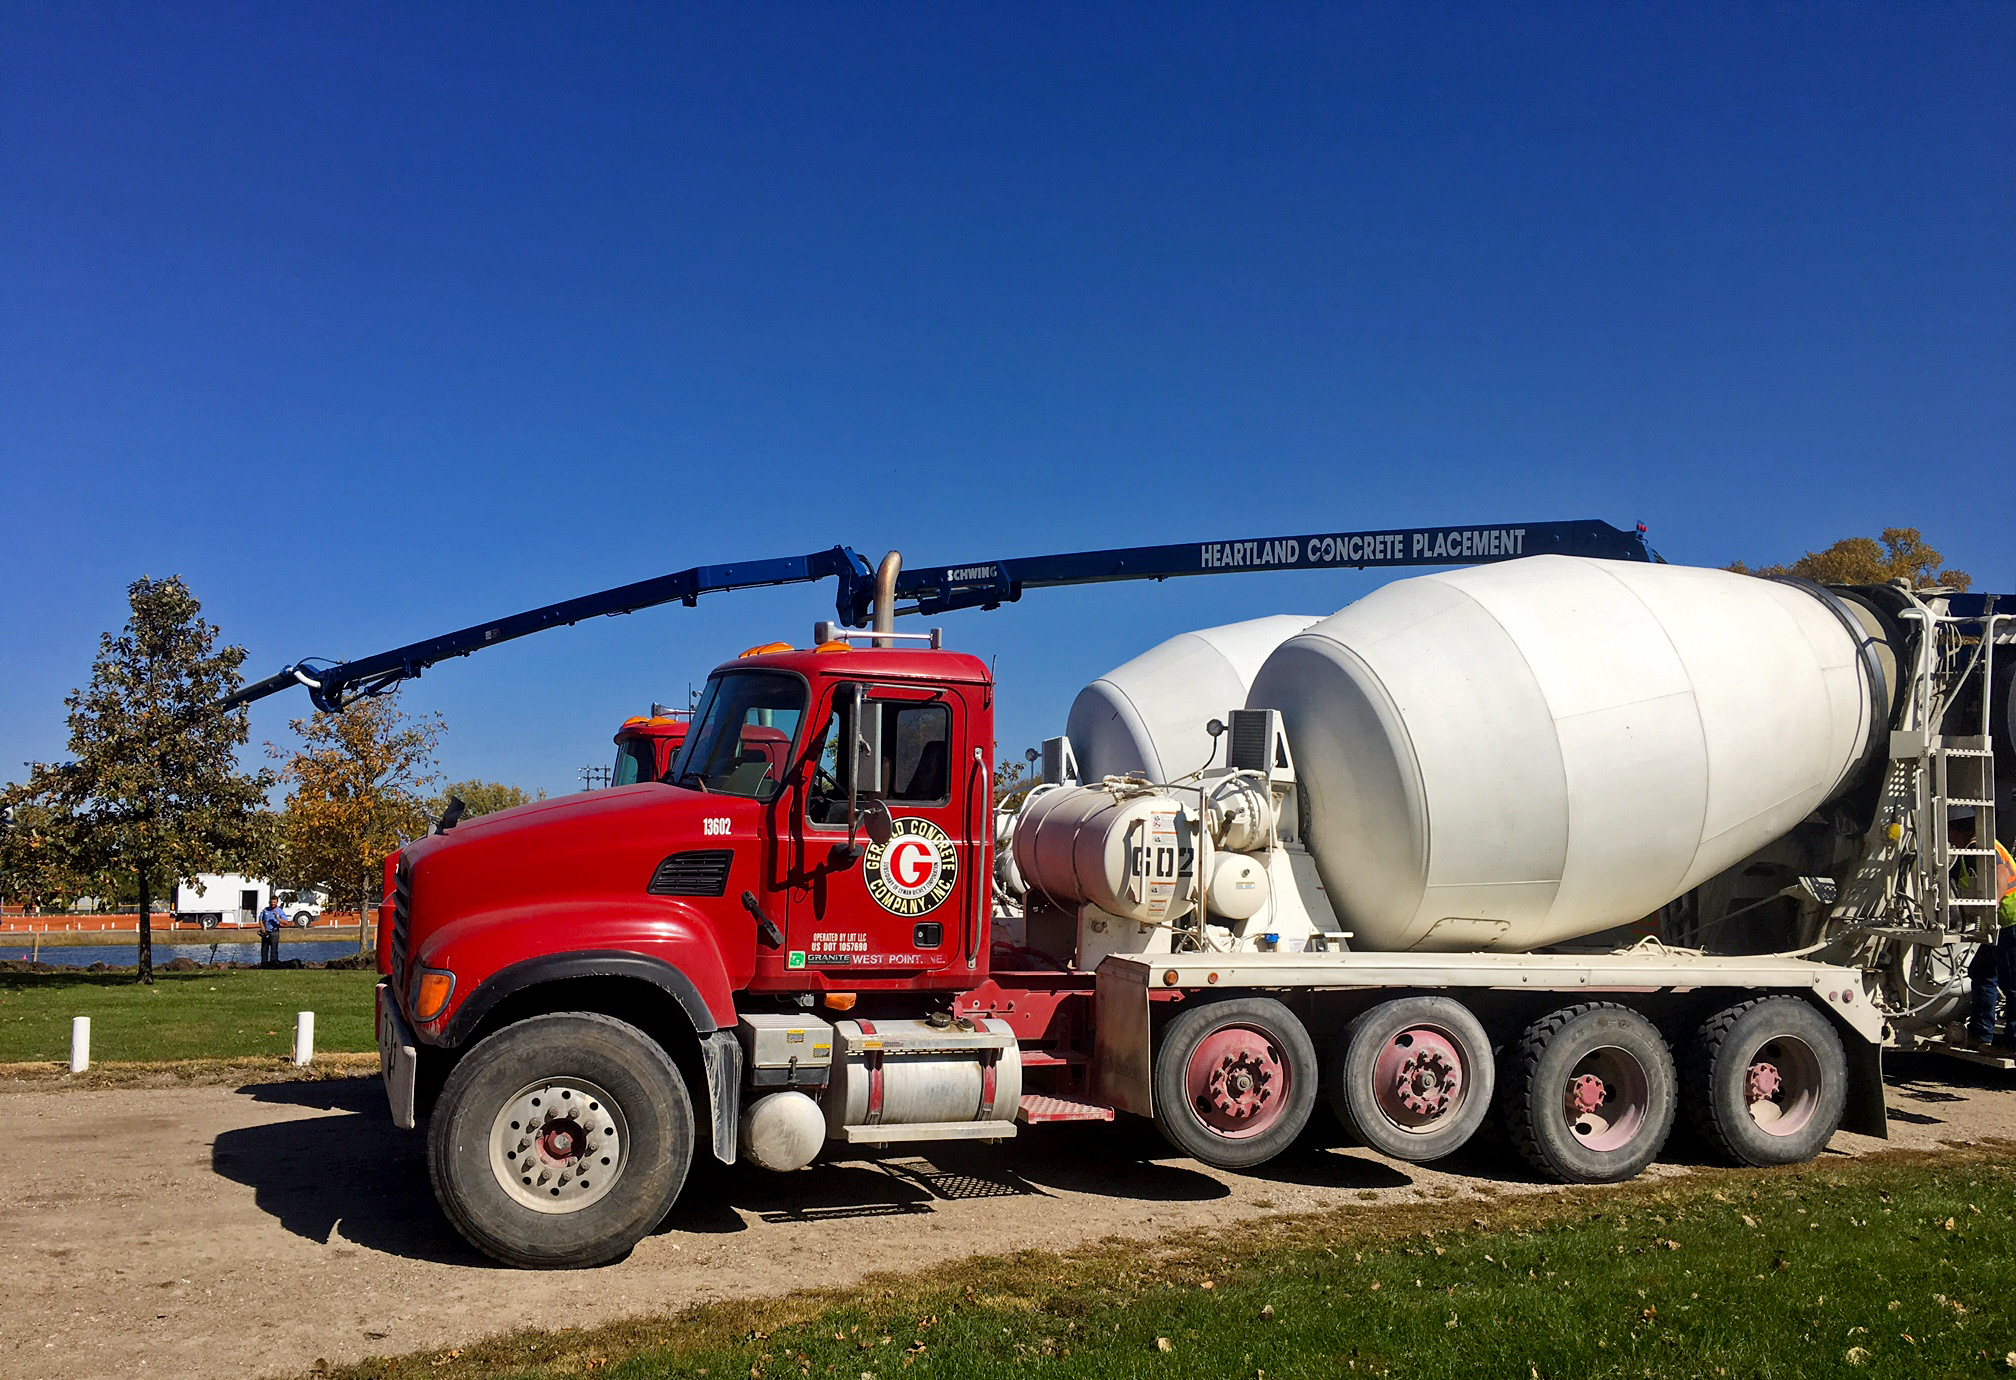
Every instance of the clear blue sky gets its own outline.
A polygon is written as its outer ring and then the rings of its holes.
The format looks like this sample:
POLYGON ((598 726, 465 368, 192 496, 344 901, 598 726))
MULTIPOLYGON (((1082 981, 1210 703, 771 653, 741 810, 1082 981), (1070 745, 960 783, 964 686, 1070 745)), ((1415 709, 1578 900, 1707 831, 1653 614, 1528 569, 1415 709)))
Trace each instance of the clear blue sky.
MULTIPOLYGON (((1644 522, 1674 561, 1787 558, 1841 536, 1912 523, 1987 588, 2016 590, 2011 443, 2016 391, 2016 8, 2008 4, 980 6, 124 5, 7 1, 0 25, 0 774, 64 751, 63 706, 136 575, 182 573, 259 676, 299 657, 360 655, 495 614, 693 564, 849 545, 937 563, 1094 546, 1408 524, 1588 517, 1644 522)), ((807 638, 829 586, 718 598, 546 635, 431 671, 405 698, 447 716, 444 768, 562 792, 624 718, 752 642, 807 638)), ((1078 685, 1174 631, 1276 611, 1328 612, 1372 587, 1368 575, 1289 575, 1054 592, 944 620, 953 643, 998 660, 1006 751, 1056 731, 1078 685)), ((284 736, 297 693, 254 708, 254 741, 284 736)))

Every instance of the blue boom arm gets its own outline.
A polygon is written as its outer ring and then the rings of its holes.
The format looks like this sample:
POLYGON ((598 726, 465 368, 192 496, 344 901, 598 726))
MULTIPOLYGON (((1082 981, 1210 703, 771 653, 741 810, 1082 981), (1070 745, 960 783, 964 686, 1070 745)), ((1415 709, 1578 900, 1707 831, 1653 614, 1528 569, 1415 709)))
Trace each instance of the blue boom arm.
MULTIPOLYGON (((1544 554, 1638 561, 1660 561, 1648 545, 1643 528, 1627 532, 1598 519, 1506 525, 1326 532, 1260 539, 1176 544, 1047 555, 903 571, 896 582, 897 597, 913 601, 900 613, 937 613, 972 607, 987 609, 1018 600, 1025 589, 1129 580, 1164 580, 1175 577, 1245 572, 1480 564, 1544 554)), ((872 588, 862 587, 850 621, 858 627, 866 622, 872 588)))
POLYGON ((296 684, 306 686, 316 707, 334 713, 361 697, 382 694, 436 663, 545 630, 596 617, 617 615, 675 602, 693 606, 701 594, 748 588, 814 581, 833 575, 840 581, 835 607, 844 619, 859 600, 857 587, 873 581, 865 560, 849 548, 840 546, 800 556, 692 568, 508 616, 354 661, 317 668, 304 661, 244 687, 221 703, 226 708, 259 699, 296 684))
MULTIPOLYGON (((1166 545, 1037 556, 903 571, 896 585, 900 613, 934 613, 1013 602, 1028 588, 1244 572, 1477 564, 1548 553, 1656 562, 1642 530, 1625 531, 1596 520, 1511 525, 1393 529, 1166 545)), ((692 606, 703 593, 837 578, 835 607, 842 623, 864 627, 872 609, 873 579, 868 562, 850 547, 838 546, 806 555, 689 569, 504 617, 354 661, 318 666, 304 660, 243 688, 221 703, 224 708, 245 704, 298 684, 306 687, 317 708, 333 713, 365 696, 380 695, 437 663, 547 629, 676 602, 692 606)))

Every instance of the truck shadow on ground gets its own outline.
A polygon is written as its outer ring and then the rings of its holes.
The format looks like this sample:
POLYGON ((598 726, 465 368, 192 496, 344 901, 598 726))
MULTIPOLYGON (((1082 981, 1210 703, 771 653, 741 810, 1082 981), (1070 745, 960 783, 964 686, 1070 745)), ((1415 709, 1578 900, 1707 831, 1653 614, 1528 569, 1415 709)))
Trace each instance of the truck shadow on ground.
POLYGON ((429 1189, 423 1135, 394 1128, 386 1116, 382 1086, 375 1077, 252 1085, 238 1091, 259 1103, 342 1113, 338 1115, 282 1120, 225 1132, 212 1143, 212 1171, 254 1189, 254 1203, 292 1233, 325 1245, 335 1237, 367 1249, 443 1264, 486 1267, 491 1263, 464 1243, 442 1216, 429 1189))
MULTIPOLYGON (((854 1218, 931 1215, 950 1205, 987 1199, 1045 1200, 1072 1193, 1149 1203, 1198 1203, 1228 1198, 1228 1184, 1182 1160, 1146 1125, 1032 1127, 998 1148, 959 1142, 896 1146, 778 1176, 746 1164, 725 1167, 707 1156, 695 1160, 687 1188, 659 1233, 734 1234, 760 1225, 854 1218)), ((238 1093, 260 1104, 338 1114, 285 1119, 225 1132, 212 1145, 213 1172, 254 1189, 255 1204, 291 1233, 325 1245, 335 1239, 406 1258, 487 1268, 491 1263, 463 1243, 439 1212, 428 1183, 423 1134, 398 1130, 387 1120, 376 1077, 248 1085, 238 1093)), ((1301 1148, 1254 1172, 1250 1178, 1340 1189, 1405 1187, 1411 1178, 1374 1158, 1311 1147, 1301 1148)))

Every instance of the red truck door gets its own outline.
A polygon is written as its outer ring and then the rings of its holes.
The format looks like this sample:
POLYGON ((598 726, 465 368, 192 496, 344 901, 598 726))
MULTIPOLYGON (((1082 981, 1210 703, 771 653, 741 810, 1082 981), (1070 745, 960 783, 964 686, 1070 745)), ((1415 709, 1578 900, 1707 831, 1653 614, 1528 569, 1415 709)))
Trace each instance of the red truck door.
POLYGON ((802 793, 805 870, 788 895, 787 967, 865 978, 891 978, 965 966, 965 951, 976 888, 990 885, 972 829, 967 761, 972 755, 969 715, 960 696, 946 688, 872 685, 861 688, 857 735, 855 685, 841 682, 832 693, 824 726, 808 744, 802 793), (879 799, 892 816, 893 834, 885 845, 857 835, 866 852, 849 866, 832 857, 833 847, 848 838, 848 790, 854 784, 861 804, 879 799))

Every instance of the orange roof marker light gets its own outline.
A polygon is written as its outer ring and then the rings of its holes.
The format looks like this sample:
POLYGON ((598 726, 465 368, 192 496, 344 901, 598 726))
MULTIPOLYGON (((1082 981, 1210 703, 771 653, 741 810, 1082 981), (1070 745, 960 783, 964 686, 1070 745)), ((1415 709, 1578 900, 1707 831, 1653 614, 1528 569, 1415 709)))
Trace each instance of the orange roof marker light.
POLYGON ((767 654, 782 652, 788 652, 794 650, 791 644, 784 642, 772 642, 752 647, 740 653, 738 659, 767 654))

